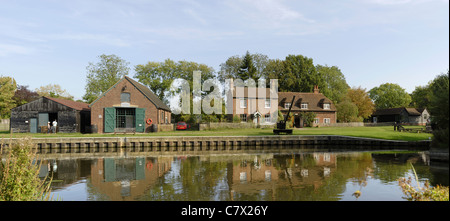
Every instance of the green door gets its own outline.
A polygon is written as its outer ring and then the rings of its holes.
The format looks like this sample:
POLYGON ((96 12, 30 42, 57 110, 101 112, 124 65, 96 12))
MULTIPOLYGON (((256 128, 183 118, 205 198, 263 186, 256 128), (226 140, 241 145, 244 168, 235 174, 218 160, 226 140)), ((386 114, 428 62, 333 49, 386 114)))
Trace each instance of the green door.
POLYGON ((30 133, 37 133, 38 124, 37 119, 38 118, 31 118, 30 121, 30 133))
POLYGON ((108 108, 104 108, 104 132, 106 133, 110 133, 114 132, 115 128, 116 118, 116 111, 114 107, 106 107, 108 108))
POLYGON ((136 132, 144 132, 145 128, 145 108, 136 108, 136 113, 135 111, 136 117, 135 116, 136 121, 135 125, 136 127, 136 132))

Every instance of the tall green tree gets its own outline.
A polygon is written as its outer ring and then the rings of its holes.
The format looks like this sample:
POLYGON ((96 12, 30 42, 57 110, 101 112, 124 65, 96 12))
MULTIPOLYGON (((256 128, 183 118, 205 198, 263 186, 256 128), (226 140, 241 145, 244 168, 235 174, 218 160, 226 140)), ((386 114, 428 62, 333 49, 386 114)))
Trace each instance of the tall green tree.
POLYGON ((377 109, 393 108, 402 107, 408 107, 411 102, 411 96, 406 92, 404 88, 403 88, 397 84, 391 83, 386 83, 376 87, 372 88, 369 92, 369 96, 374 102, 377 109))
POLYGON ((318 84, 319 88, 324 88, 325 84, 324 80, 318 75, 315 67, 313 63, 313 59, 300 55, 288 55, 285 59, 284 64, 284 68, 285 72, 283 76, 286 80, 283 84, 279 83, 279 91, 305 92, 313 92, 314 86, 318 84))
POLYGON ((90 63, 87 67, 87 83, 85 87, 86 92, 82 99, 89 103, 90 103, 97 99, 99 96, 105 92, 119 80, 128 74, 130 69, 128 66, 130 63, 115 55, 107 55, 103 54, 98 57, 99 61, 96 63, 90 63))
POLYGON ((2 119, 9 118, 11 113, 10 112, 11 109, 15 107, 15 103, 13 97, 15 93, 17 87, 15 79, 7 76, 0 76, 0 118, 2 119))
POLYGON ((320 78, 324 79, 324 87, 320 88, 320 92, 330 99, 336 104, 342 100, 346 96, 347 90, 349 86, 346 81, 345 77, 341 71, 337 66, 332 66, 330 67, 326 65, 325 66, 321 65, 316 65, 316 70, 320 78))
POLYGON ((257 71, 255 66, 253 62, 253 59, 248 50, 242 61, 242 63, 239 70, 238 71, 237 76, 238 78, 243 80, 244 81, 249 79, 253 79, 256 83, 258 80, 259 76, 257 76, 257 71))
POLYGON ((257 83, 259 78, 265 78, 264 70, 266 69, 266 65, 268 64, 269 60, 268 56, 263 54, 257 53, 253 54, 247 51, 245 55, 242 56, 236 55, 229 58, 223 63, 220 65, 220 69, 218 73, 218 80, 223 82, 227 79, 239 79, 246 80, 252 78, 257 83))
POLYGON ((429 108, 431 116, 431 122, 433 126, 433 147, 442 148, 449 148, 449 72, 446 74, 442 74, 436 77, 431 84, 432 95, 430 101, 430 106, 429 108))
POLYGON ((430 86, 430 84, 429 84, 425 86, 416 86, 414 91, 413 91, 411 95, 412 103, 411 103, 413 107, 420 108, 425 108, 429 107, 431 97, 432 93, 430 86))

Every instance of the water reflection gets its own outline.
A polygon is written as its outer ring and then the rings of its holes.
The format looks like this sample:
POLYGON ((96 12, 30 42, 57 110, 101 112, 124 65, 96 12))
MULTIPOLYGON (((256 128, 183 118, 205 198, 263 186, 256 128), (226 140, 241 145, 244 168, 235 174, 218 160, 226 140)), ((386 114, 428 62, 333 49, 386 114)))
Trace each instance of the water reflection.
POLYGON ((401 190, 397 183, 398 178, 412 176, 410 162, 413 164, 421 181, 429 180, 432 185, 440 184, 448 186, 448 165, 437 169, 429 166, 422 153, 345 152, 311 152, 293 151, 292 153, 236 154, 177 156, 152 155, 130 156, 101 156, 77 158, 73 156, 47 157, 43 161, 40 176, 53 175, 52 192, 57 194, 64 200, 84 200, 88 201, 105 200, 120 201, 195 200, 278 201, 305 201, 368 200, 403 200, 401 190), (360 191, 360 196, 355 195, 355 191, 360 191))

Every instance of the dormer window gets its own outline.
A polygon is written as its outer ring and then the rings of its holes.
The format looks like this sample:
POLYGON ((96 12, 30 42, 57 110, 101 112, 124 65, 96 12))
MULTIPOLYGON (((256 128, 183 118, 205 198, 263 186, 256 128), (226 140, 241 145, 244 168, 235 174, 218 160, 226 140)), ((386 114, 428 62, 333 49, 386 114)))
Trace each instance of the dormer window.
POLYGON ((284 107, 285 109, 289 109, 291 105, 291 103, 284 103, 284 107))
POLYGON ((301 103, 301 109, 308 109, 308 103, 301 103))
POLYGON ((323 105, 323 109, 329 110, 331 105, 328 103, 324 103, 323 105))

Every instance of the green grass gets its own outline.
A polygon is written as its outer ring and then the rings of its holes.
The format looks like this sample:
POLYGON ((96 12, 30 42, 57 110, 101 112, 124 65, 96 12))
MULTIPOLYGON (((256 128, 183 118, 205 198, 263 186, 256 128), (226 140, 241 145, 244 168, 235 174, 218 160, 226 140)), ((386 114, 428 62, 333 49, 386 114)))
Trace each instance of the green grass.
MULTIPOLYGON (((272 129, 264 129, 254 128, 252 129, 223 129, 199 131, 176 131, 152 133, 140 134, 115 134, 92 134, 70 133, 46 134, 38 134, 22 133, 10 134, 9 131, 0 131, 0 138, 7 138, 11 137, 16 138, 25 137, 29 136, 39 138, 62 137, 108 137, 153 136, 263 136, 274 135, 272 129)), ((375 138, 379 139, 412 141, 427 140, 433 136, 428 133, 411 133, 394 131, 392 126, 382 126, 380 127, 332 127, 310 128, 294 129, 293 134, 296 135, 337 135, 359 137, 375 138)))

